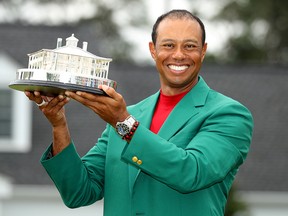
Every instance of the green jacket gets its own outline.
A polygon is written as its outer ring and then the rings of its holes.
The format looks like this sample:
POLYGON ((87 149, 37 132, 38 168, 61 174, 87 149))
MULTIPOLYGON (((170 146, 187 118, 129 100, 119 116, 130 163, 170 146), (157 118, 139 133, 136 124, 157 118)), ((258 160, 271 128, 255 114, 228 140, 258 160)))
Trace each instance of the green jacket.
POLYGON ((54 182, 60 193, 64 202, 68 207, 73 208, 91 204, 104 197, 104 216, 134 216, 138 215, 157 216, 223 216, 228 193, 239 167, 246 158, 250 145, 252 135, 253 121, 250 112, 242 105, 234 100, 219 93, 209 88, 203 79, 199 76, 199 82, 176 106, 170 114, 157 135, 151 132, 149 128, 159 92, 149 97, 137 104, 129 107, 129 112, 141 123, 129 144, 120 138, 113 127, 108 125, 96 145, 82 158, 78 157, 73 142, 59 154, 50 159, 46 159, 51 147, 42 156, 41 162, 54 182))

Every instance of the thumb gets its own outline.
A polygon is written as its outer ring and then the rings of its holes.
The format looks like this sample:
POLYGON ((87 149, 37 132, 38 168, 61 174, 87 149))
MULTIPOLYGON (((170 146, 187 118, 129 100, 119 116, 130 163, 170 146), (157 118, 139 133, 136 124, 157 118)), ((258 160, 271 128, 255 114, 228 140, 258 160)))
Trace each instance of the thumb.
POLYGON ((116 91, 112 88, 106 85, 101 85, 100 84, 99 89, 102 89, 109 97, 114 98, 115 98, 116 94, 116 91))

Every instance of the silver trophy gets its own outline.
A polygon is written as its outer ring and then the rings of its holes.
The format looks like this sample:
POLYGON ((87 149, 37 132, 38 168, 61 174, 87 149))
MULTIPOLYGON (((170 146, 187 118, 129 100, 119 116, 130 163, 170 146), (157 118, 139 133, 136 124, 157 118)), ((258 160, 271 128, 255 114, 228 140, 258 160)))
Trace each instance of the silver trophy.
POLYGON ((47 96, 53 96, 63 94, 66 90, 73 91, 83 91, 95 94, 106 95, 100 88, 99 90, 99 85, 106 85, 116 89, 117 84, 115 81, 108 79, 109 63, 113 60, 110 58, 105 58, 97 56, 87 51, 88 42, 83 42, 83 48, 77 47, 78 40, 73 33, 71 37, 66 38, 66 45, 62 46, 62 38, 57 38, 57 45, 56 49, 43 49, 33 53, 29 54, 29 61, 28 68, 22 69, 18 69, 16 73, 16 79, 8 85, 10 88, 21 91, 38 91, 47 96))

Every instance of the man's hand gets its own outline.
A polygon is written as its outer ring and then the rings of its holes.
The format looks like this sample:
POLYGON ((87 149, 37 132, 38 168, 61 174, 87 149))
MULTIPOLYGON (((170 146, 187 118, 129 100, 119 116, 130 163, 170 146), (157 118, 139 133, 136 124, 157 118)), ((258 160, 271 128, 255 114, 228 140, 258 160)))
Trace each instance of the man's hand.
POLYGON ((30 100, 35 102, 51 124, 52 126, 53 135, 53 139, 52 154, 55 155, 59 153, 70 144, 71 140, 69 131, 66 119, 64 105, 68 103, 69 102, 69 98, 65 96, 61 95, 59 95, 56 97, 49 97, 43 96, 38 92, 29 92, 25 92, 26 95, 30 100))
POLYGON ((68 91, 64 94, 69 97, 79 102, 92 110, 98 115, 105 121, 114 127, 118 121, 122 121, 126 119, 129 115, 129 114, 126 108, 126 103, 124 99, 121 94, 117 93, 114 89, 110 87, 105 85, 102 85, 98 87, 103 90, 108 96, 98 95, 79 91, 75 93, 73 92, 68 91))
POLYGON ((66 120, 64 106, 66 104, 69 102, 69 98, 66 98, 68 97, 61 95, 56 96, 58 97, 51 97, 41 96, 40 92, 35 91, 34 93, 26 91, 25 94, 29 99, 29 100, 33 101, 38 105, 40 110, 41 110, 53 127, 62 126, 66 124, 66 120))

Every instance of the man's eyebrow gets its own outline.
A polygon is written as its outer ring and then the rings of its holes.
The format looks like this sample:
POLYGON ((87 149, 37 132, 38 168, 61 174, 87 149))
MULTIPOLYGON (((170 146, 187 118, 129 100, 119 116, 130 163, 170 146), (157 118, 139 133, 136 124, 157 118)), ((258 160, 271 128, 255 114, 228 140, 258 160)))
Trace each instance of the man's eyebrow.
POLYGON ((174 42, 176 40, 170 39, 165 39, 161 40, 161 42, 174 42))
MULTIPOLYGON (((190 42, 198 44, 200 42, 198 40, 194 39, 187 39, 180 41, 185 43, 190 42)), ((176 42, 177 40, 166 38, 168 39, 164 39, 159 42, 163 42, 161 43, 165 42, 176 42)))

